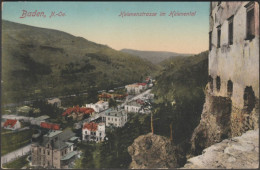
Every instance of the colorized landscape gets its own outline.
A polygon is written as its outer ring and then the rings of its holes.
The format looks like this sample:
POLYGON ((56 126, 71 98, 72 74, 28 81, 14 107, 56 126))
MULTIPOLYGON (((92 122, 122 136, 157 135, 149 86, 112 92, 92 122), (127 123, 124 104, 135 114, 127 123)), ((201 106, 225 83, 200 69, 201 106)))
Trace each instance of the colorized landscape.
POLYGON ((1 167, 15 169, 64 169, 88 169, 114 168, 131 169, 184 168, 188 169, 201 168, 257 168, 259 164, 259 72, 259 4, 252 2, 222 2, 192 2, 187 7, 185 2, 141 2, 116 3, 112 2, 78 2, 74 4, 67 2, 62 5, 56 2, 4 3, 2 24, 1 121, 1 167), (140 13, 122 17, 118 16, 124 9, 132 11, 161 10, 158 16, 151 16, 140 13), (111 23, 104 19, 97 20, 101 15, 98 6, 108 13, 107 17, 111 23), (35 5, 40 5, 37 12, 46 11, 38 14, 20 12, 26 10, 34 12, 35 5), (51 12, 51 17, 46 16, 54 7, 62 9, 60 13, 51 12), (191 31, 185 28, 192 25, 195 21, 200 23, 191 31), (168 10, 172 13, 164 16, 161 12, 168 10), (15 13, 10 13, 10 9, 18 9, 15 13), (67 22, 79 24, 73 26, 67 22), (169 24, 169 30, 164 26, 169 24), (173 12, 172 5, 177 12, 173 12), (150 3, 151 8, 146 7, 150 3))

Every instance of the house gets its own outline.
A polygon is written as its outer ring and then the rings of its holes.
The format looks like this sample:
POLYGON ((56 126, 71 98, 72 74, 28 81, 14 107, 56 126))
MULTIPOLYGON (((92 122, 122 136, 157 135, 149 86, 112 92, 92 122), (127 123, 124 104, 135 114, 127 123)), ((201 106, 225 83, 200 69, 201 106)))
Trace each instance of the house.
POLYGON ((103 93, 98 95, 99 100, 106 101, 108 101, 111 97, 112 99, 112 95, 108 93, 103 92, 103 93))
POLYGON ((104 141, 105 135, 105 124, 103 123, 99 123, 89 122, 91 123, 85 122, 87 123, 84 123, 82 130, 82 140, 87 141, 92 141, 99 142, 104 141))
POLYGON ((147 113, 150 111, 142 108, 144 107, 142 107, 144 103, 144 101, 140 100, 133 100, 135 101, 128 102, 124 107, 124 108, 127 113, 131 112, 136 113, 147 113))
POLYGON ((71 138, 75 136, 75 134, 71 131, 70 130, 64 131, 57 130, 57 131, 53 130, 55 131, 49 131, 49 133, 43 136, 41 140, 32 144, 31 147, 32 162, 32 166, 34 166, 46 168, 68 168, 71 163, 75 160, 78 153, 74 148, 74 143, 69 141, 71 138))
MULTIPOLYGON (((216 1, 210 3, 209 32, 209 59, 208 63, 209 67, 208 71, 209 75, 207 87, 207 95, 211 102, 215 100, 218 102, 218 108, 226 109, 227 111, 223 110, 219 111, 220 112, 230 118, 226 121, 227 126, 225 131, 229 132, 234 136, 240 135, 249 129, 254 129, 258 128, 259 107, 259 4, 255 1, 216 1), (227 102, 231 108, 227 110, 227 102), (221 98, 221 103, 218 99, 221 98)), ((224 136, 229 136, 225 134, 224 136)))
POLYGON ((17 129, 21 128, 21 124, 19 120, 13 119, 7 119, 4 124, 3 127, 5 129, 13 130, 17 130, 17 129))
POLYGON ((49 104, 56 105, 54 106, 61 107, 61 100, 58 98, 54 98, 52 99, 48 99, 47 102, 49 104))
POLYGON ((139 94, 145 90, 147 89, 147 84, 145 83, 137 83, 133 84, 127 85, 125 87, 126 89, 128 94, 139 94))
POLYGON ((127 112, 126 114, 125 110, 122 109, 118 110, 120 109, 116 109, 114 110, 110 110, 106 112, 105 113, 104 118, 105 116, 106 126, 108 126, 123 127, 127 121, 127 112))
POLYGON ((81 120, 85 117, 84 116, 88 115, 92 116, 94 114, 95 110, 93 108, 89 108, 76 106, 77 107, 67 108, 62 114, 62 116, 65 117, 72 117, 73 120, 81 120))
POLYGON ((109 103, 106 101, 101 100, 99 101, 98 102, 94 104, 90 103, 92 104, 86 104, 86 107, 94 109, 95 112, 100 112, 109 108, 109 103))
POLYGON ((129 95, 125 93, 126 94, 121 94, 111 93, 107 93, 103 92, 103 93, 98 95, 99 100, 102 101, 109 101, 109 99, 113 99, 116 100, 121 101, 127 97, 129 95))

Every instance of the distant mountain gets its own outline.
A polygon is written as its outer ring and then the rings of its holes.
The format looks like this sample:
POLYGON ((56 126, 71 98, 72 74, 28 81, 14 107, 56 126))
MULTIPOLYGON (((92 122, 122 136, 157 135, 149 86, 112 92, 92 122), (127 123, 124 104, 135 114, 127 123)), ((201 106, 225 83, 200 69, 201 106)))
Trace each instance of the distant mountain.
POLYGON ((154 64, 157 64, 169 58, 173 58, 179 56, 190 56, 194 54, 185 54, 172 52, 160 51, 142 51, 130 49, 121 49, 123 50, 119 50, 122 52, 137 56, 138 56, 143 59, 147 60, 154 64))
POLYGON ((135 56, 114 50, 106 46, 89 41, 81 37, 77 37, 61 31, 36 27, 16 23, 8 21, 2 21, 2 100, 3 103, 46 97, 75 93, 92 88, 99 89, 107 89, 124 85, 130 83, 143 80, 148 75, 156 69, 153 64, 135 56))

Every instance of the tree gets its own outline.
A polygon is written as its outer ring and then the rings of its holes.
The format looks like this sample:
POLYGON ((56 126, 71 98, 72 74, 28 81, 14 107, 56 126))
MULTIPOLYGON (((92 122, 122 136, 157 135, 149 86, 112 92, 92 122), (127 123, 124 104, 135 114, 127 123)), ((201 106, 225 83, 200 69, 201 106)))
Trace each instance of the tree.
POLYGON ((96 88, 91 88, 87 90, 87 94, 88 92, 87 97, 87 103, 95 103, 98 99, 97 95, 98 97, 98 92, 96 88))
POLYGON ((110 98, 109 101, 109 107, 114 107, 114 109, 117 105, 116 101, 114 99, 110 98))

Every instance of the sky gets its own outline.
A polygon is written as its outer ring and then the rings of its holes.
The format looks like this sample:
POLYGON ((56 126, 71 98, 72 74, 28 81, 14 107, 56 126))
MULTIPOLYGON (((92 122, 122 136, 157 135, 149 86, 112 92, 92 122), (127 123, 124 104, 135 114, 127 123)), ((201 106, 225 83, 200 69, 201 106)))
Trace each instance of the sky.
POLYGON ((159 51, 168 51, 182 53, 199 53, 208 49, 209 11, 209 2, 84 2, 4 2, 2 7, 2 19, 34 26, 59 30, 78 36, 97 43, 107 45, 112 48, 118 50, 125 48, 138 50, 159 51), (157 16, 120 16, 121 12, 130 13, 157 13, 157 16), (196 12, 194 16, 169 16, 171 12, 175 14, 184 13, 196 12), (40 16, 28 16, 30 12, 36 12, 43 12, 46 17, 40 16), (50 17, 53 11, 56 14, 66 14, 63 16, 57 16, 50 17), (165 16, 160 16, 161 12, 165 13, 165 16), (22 17, 27 11, 27 17, 22 17))

